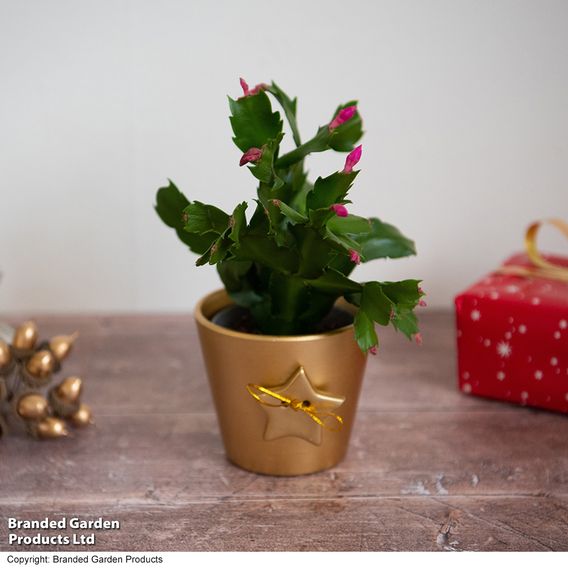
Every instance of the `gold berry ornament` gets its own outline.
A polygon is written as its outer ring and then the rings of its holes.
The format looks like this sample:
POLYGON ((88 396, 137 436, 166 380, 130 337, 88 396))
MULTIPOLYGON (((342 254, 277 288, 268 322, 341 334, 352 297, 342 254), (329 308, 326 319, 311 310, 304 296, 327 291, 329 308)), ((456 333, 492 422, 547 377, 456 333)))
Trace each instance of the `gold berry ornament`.
POLYGON ((77 331, 71 335, 61 335, 53 337, 49 342, 49 348, 58 362, 63 361, 70 353, 74 343, 78 336, 77 331))
POLYGON ((49 409, 49 404, 45 397, 36 393, 31 393, 21 396, 19 399, 16 406, 16 410, 18 415, 25 420, 41 420, 47 417, 49 409))
POLYGON ((32 321, 27 321, 20 325, 15 332, 12 344, 15 349, 24 350, 30 350, 34 347, 38 337, 38 329, 36 323, 32 321))
POLYGON ((93 423, 91 410, 89 406, 83 403, 81 403, 77 411, 69 416, 69 419, 74 426, 79 427, 84 427, 89 425, 93 423))
POLYGON ((78 411, 80 404, 80 397, 82 390, 82 381, 80 377, 72 376, 65 379, 58 385, 49 391, 49 400, 55 415, 62 417, 68 418, 73 415, 78 411))
POLYGON ((50 376, 55 367, 55 358, 51 351, 45 349, 34 353, 26 363, 26 369, 31 376, 40 379, 44 379, 50 376))
POLYGON ((77 402, 81 394, 82 388, 82 381, 80 377, 72 376, 65 379, 56 387, 55 391, 58 397, 63 401, 67 403, 73 403, 77 402))
POLYGON ((51 439, 63 437, 68 435, 67 427, 63 419, 49 416, 40 421, 37 425, 35 431, 38 437, 42 439, 51 439))

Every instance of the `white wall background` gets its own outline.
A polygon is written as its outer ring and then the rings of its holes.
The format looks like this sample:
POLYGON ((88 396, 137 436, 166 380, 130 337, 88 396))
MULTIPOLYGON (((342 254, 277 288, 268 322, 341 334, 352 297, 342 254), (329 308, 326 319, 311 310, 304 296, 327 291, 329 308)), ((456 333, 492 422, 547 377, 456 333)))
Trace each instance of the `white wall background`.
MULTIPOLYGON (((395 224, 417 241, 419 256, 409 260, 372 263, 357 270, 361 279, 423 277, 431 305, 449 305, 454 294, 521 246, 523 228, 534 219, 555 215, 568 217, 568 1, 321 1, 149 1, 1 0, 0 5, 0 272, 0 311, 187 310, 218 281, 213 267, 194 268, 194 258, 161 223, 153 211, 155 190, 170 176, 189 196, 228 208, 255 192, 251 175, 238 167, 239 151, 231 142, 226 94, 239 95, 239 74, 253 84, 274 79, 299 100, 299 122, 305 139, 328 120, 337 103, 358 96, 365 123, 363 170, 352 193, 355 213, 376 215, 395 224)), ((343 155, 331 155, 311 160, 312 176, 342 168, 343 155)), ((560 251, 563 243, 550 232, 543 240, 560 251)))

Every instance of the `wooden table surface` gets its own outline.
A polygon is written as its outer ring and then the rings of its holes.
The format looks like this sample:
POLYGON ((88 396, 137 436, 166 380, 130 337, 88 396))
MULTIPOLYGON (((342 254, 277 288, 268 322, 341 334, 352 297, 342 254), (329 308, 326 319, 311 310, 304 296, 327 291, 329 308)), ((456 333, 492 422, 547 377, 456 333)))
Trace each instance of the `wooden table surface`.
POLYGON ((263 477, 237 469, 225 460, 191 315, 97 316, 64 316, 36 318, 44 335, 80 330, 81 338, 62 375, 78 373, 85 377, 85 401, 93 406, 97 425, 69 439, 41 443, 17 434, 0 440, 0 550, 39 550, 35 548, 7 546, 7 518, 32 519, 70 517, 118 519, 122 529, 97 533, 97 550, 568 550, 568 417, 467 396, 456 390, 453 314, 428 310, 422 318, 424 345, 420 348, 389 331, 383 331, 380 355, 370 358, 348 457, 338 467, 322 473, 294 478, 263 477))

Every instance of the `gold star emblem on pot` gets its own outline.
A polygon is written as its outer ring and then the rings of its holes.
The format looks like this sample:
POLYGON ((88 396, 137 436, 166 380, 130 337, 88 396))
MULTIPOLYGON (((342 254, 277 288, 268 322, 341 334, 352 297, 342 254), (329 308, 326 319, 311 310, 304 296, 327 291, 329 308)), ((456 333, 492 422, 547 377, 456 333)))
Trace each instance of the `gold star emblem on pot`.
POLYGON ((298 437, 316 445, 320 445, 322 440, 322 429, 332 430, 338 430, 343 425, 343 419, 333 411, 344 403, 345 397, 332 395, 321 392, 314 387, 306 374, 305 370, 300 366, 284 384, 272 387, 266 387, 249 384, 247 388, 249 392, 261 405, 267 416, 264 438, 267 441, 289 436, 298 437))

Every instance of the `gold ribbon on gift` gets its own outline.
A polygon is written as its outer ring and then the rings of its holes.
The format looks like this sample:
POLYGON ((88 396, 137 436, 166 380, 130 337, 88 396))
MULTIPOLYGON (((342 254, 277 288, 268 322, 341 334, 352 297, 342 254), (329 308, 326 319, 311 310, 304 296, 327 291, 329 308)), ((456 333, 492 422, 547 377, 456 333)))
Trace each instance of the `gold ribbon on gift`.
POLYGON ((301 411, 305 413, 315 422, 322 427, 330 431, 339 431, 343 425, 343 418, 339 415, 327 410, 320 409, 308 401, 301 401, 297 399, 291 399, 267 388, 256 384, 248 384, 247 389, 250 395, 262 405, 270 407, 284 407, 292 409, 294 411, 301 411), (280 402, 273 404, 262 399, 261 394, 267 395, 280 402), (333 426, 327 423, 330 419, 334 420, 338 423, 333 426))
POLYGON ((534 222, 528 227, 525 236, 525 249, 528 256, 533 265, 529 267, 524 266, 512 265, 502 266, 499 270, 500 273, 522 276, 533 276, 564 281, 568 282, 568 267, 563 266, 549 261, 543 257, 538 249, 537 242, 537 236, 538 232, 543 225, 548 224, 554 226, 564 234, 568 239, 568 224, 560 219, 554 218, 534 222))

